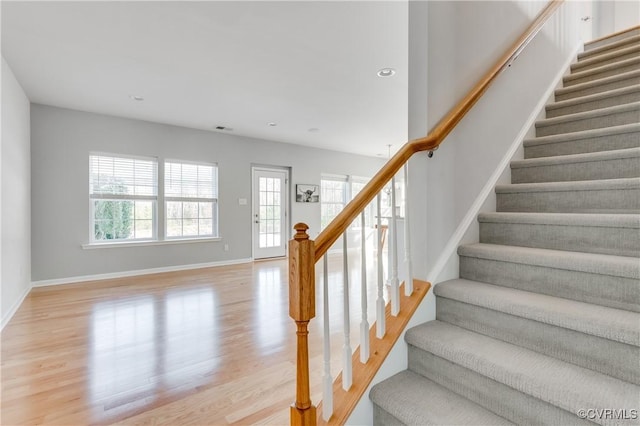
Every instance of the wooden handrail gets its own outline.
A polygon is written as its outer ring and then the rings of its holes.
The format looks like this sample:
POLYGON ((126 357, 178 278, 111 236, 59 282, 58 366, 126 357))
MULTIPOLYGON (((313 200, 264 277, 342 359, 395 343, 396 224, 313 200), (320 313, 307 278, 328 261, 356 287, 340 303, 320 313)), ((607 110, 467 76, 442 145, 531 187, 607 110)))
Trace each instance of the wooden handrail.
POLYGON ((373 199, 408 160, 415 152, 434 150, 439 146, 494 81, 499 74, 511 65, 511 64, 541 29, 548 19, 565 0, 551 0, 521 36, 517 39, 497 62, 479 81, 464 98, 441 119, 433 130, 425 137, 407 142, 382 168, 372 179, 320 234, 315 241, 315 262, 319 260, 342 234, 356 217, 373 199))

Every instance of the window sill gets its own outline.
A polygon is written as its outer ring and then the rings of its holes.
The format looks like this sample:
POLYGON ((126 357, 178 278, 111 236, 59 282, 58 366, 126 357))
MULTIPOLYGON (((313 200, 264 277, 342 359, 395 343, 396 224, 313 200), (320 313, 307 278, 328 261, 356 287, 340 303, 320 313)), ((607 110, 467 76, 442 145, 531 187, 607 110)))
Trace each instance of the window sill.
POLYGON ((154 246, 161 245, 183 244, 207 242, 217 242, 223 239, 220 237, 204 237, 200 238, 184 238, 178 239, 156 240, 132 241, 126 241, 102 243, 92 243, 82 244, 82 249, 96 249, 105 248, 128 247, 154 246))

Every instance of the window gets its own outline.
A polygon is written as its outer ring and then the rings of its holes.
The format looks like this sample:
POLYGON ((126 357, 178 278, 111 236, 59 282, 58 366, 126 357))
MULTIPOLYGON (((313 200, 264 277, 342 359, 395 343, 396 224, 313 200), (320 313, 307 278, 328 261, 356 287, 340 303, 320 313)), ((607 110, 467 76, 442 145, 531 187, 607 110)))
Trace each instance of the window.
POLYGON ((258 248, 264 248, 277 247, 281 246, 282 234, 281 223, 283 223, 284 217, 283 205, 284 185, 285 177, 282 175, 273 177, 263 176, 258 177, 259 185, 259 235, 258 248))
POLYGON ((217 165, 211 164, 180 162, 171 160, 164 163, 164 189, 166 228, 166 238, 205 237, 218 237, 218 210, 217 202, 218 196, 217 165))
POLYGON ((320 199, 321 203, 321 228, 324 229, 337 215, 344 207, 348 201, 347 182, 347 177, 335 176, 323 176, 321 180, 321 195, 320 199))
MULTIPOLYGON (((368 182, 368 178, 355 177, 351 177, 351 199, 355 198, 356 195, 365 187, 368 182)), ((375 198, 374 201, 368 204, 365 209, 365 220, 366 226, 371 226, 374 222, 374 216, 375 198)), ((355 219, 351 226, 352 230, 360 229, 361 225, 361 220, 359 216, 357 219, 355 219)))
MULTIPOLYGON (((381 207, 382 217, 391 218, 392 214, 392 207, 391 180, 383 189, 381 193, 381 207)), ((396 217, 404 217, 405 213, 405 188, 403 180, 396 179, 395 185, 396 191, 396 217)))
POLYGON ((114 156, 106 154, 90 154, 90 179, 89 183, 91 242, 101 242, 123 240, 137 240, 154 239, 156 235, 157 171, 157 161, 152 158, 114 156))
MULTIPOLYGON (((368 182, 367 178, 351 176, 340 176, 324 175, 321 180, 321 226, 323 230, 337 215, 346 205, 350 201, 363 189, 368 182)), ((391 201, 391 181, 381 190, 381 217, 384 224, 392 216, 391 201)), ((404 201, 405 193, 404 182, 400 179, 396 179, 396 213, 398 217, 404 217, 404 201)), ((365 207, 365 219, 367 226, 374 226, 376 222, 376 198, 365 207)), ((362 219, 358 218, 352 222, 350 229, 355 230, 360 229, 362 219)))

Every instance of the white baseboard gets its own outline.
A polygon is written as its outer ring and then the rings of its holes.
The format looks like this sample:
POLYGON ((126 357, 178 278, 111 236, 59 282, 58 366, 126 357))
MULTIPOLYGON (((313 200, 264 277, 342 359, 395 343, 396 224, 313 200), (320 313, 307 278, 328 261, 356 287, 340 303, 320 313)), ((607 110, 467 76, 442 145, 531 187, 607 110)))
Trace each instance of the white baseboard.
POLYGON ((233 265, 252 262, 252 257, 232 260, 192 264, 153 268, 120 272, 89 275, 71 277, 36 281, 32 282, 32 287, 41 287, 68 284, 80 282, 102 280, 129 277, 143 275, 197 269, 233 265))
POLYGON ((27 287, 16 301, 11 308, 2 318, 0 328, 0 332, 6 326, 15 314, 31 290, 31 287, 27 287))
POLYGON ((535 123, 540 113, 546 105, 571 64, 582 46, 580 42, 572 51, 568 58, 550 84, 507 151, 494 172, 490 177, 476 198, 454 233, 446 245, 427 277, 427 281, 435 284, 438 277, 441 273, 451 257, 455 254, 461 241, 468 229, 479 213, 482 206, 491 192, 494 188, 498 180, 509 165, 512 158, 521 145, 529 130, 535 123))

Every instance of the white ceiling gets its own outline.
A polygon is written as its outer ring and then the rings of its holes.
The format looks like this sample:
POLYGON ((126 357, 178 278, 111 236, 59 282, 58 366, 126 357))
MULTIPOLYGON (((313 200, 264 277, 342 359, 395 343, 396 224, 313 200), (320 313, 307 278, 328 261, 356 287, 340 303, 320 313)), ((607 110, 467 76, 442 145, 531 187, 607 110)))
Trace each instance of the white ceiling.
POLYGON ((203 2, 14 2, 2 1, 2 52, 32 102, 69 108, 208 130, 220 125, 231 127, 233 134, 370 155, 387 154, 387 145, 391 143, 393 152, 407 140, 407 4, 403 1, 365 2, 270 2, 219 1, 203 2), (383 67, 393 67, 398 71, 393 78, 380 78, 375 74, 383 67), (130 100, 129 95, 144 96, 142 103, 130 100))

